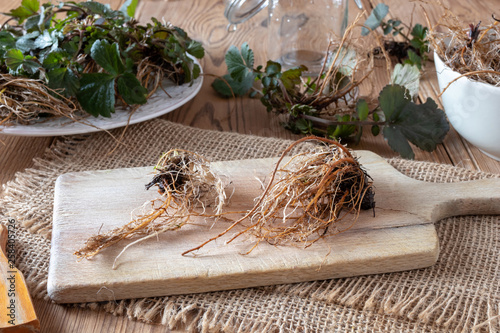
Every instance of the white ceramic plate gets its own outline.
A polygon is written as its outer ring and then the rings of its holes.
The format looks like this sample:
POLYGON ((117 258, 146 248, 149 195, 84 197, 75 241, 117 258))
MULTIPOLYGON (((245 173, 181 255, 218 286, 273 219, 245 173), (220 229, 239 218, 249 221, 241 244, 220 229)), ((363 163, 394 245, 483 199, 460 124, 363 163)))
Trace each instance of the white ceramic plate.
POLYGON ((186 84, 179 86, 167 80, 163 81, 163 86, 168 95, 160 88, 155 93, 148 101, 147 103, 139 107, 130 118, 130 111, 120 108, 116 108, 115 113, 109 118, 105 118, 100 116, 96 118, 92 116, 85 117, 82 121, 76 122, 64 117, 56 118, 28 125, 22 125, 18 124, 7 126, 0 126, 0 134, 26 136, 51 136, 70 135, 88 133, 112 129, 125 126, 128 124, 134 124, 155 118, 177 109, 195 97, 201 88, 203 81, 203 77, 201 76, 192 83, 192 85, 186 84))

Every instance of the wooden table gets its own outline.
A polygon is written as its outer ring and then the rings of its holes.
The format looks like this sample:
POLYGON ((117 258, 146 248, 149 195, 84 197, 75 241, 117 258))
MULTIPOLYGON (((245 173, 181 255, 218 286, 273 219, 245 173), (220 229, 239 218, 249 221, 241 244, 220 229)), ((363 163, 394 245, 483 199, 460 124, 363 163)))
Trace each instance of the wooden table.
MULTIPOLYGON (((206 50, 206 57, 200 62, 206 74, 225 75, 224 55, 230 44, 239 46, 247 40, 256 53, 256 63, 263 64, 266 59, 265 48, 266 33, 265 22, 268 12, 264 11, 242 25, 234 33, 228 33, 226 29, 227 23, 223 15, 224 5, 222 0, 140 0, 136 16, 143 23, 148 22, 152 16, 161 18, 185 29, 193 38, 202 42, 206 50)), ((177 110, 164 117, 169 120, 200 128, 284 138, 297 138, 281 127, 275 115, 268 113, 257 99, 241 98, 234 100, 228 100, 217 97, 210 85, 213 80, 213 76, 207 76, 200 92, 195 99, 177 110)), ((35 300, 36 311, 41 321, 44 332, 161 332, 169 331, 164 327, 130 321, 123 317, 117 317, 104 313, 56 305, 39 300, 35 300)), ((430 154, 416 149, 416 160, 439 162, 487 172, 500 173, 500 163, 486 156, 463 139, 452 129, 447 136, 443 144, 430 154)), ((0 134, 0 183, 4 184, 14 178, 16 172, 20 172, 33 165, 33 158, 42 156, 45 150, 57 138, 51 137, 14 137, 0 134)), ((486 0, 478 2, 472 2, 465 0, 448 0, 444 4, 453 8, 454 13, 463 19, 464 27, 479 20, 488 21, 492 13, 500 15, 498 0, 486 0)), ((421 84, 419 99, 424 101, 428 96, 439 102, 437 96, 439 90, 433 64, 429 63, 425 69, 421 84)), ((376 137, 366 134, 359 145, 351 148, 371 150, 385 157, 395 156, 381 136, 376 137)), ((407 1, 393 0, 386 0, 391 15, 408 23, 415 3, 407 1)), ((6 12, 20 5, 22 0, 0 1, 0 12, 6 12)), ((443 12, 442 8, 425 6, 430 18, 434 23, 443 12)), ((412 20, 426 25, 420 8, 417 3, 412 20)), ((371 10, 380 0, 363 0, 364 9, 371 10)), ((114 8, 119 8, 124 0, 105 0, 114 8)), ((351 20, 358 11, 353 1, 349 1, 351 20)))

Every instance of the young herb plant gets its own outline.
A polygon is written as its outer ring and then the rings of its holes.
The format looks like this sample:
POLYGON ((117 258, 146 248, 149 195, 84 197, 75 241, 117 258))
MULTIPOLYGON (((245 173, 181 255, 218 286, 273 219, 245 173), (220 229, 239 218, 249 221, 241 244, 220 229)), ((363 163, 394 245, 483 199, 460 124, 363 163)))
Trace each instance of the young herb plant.
MULTIPOLYGON (((204 50, 200 43, 191 39, 182 29, 152 18, 152 22, 142 26, 133 18, 138 0, 126 0, 120 10, 113 10, 107 5, 92 1, 84 2, 63 2, 56 4, 46 3, 42 5, 36 0, 23 0, 20 7, 12 10, 7 15, 11 17, 0 29, 0 72, 6 79, 22 81, 37 80, 38 88, 51 95, 68 99, 93 116, 110 117, 118 103, 126 106, 146 103, 148 97, 161 85, 161 81, 166 77, 178 84, 191 82, 200 75, 200 67, 191 59, 204 57, 204 50)), ((4 104, 0 112, 0 121, 26 122, 49 115, 62 115, 49 106, 34 107, 26 103, 13 107, 20 98, 6 87, 4 104), (23 114, 28 109, 30 117, 23 114)), ((69 116, 78 108, 69 108, 69 116)), ((35 90, 28 88, 28 94, 34 94, 35 90)))
MULTIPOLYGON (((396 19, 392 19, 384 20, 389 11, 389 7, 381 2, 373 10, 364 24, 361 34, 365 36, 380 27, 382 29, 384 36, 402 36, 405 41, 384 40, 383 46, 390 56, 396 57, 400 62, 417 66, 420 70, 423 64, 428 60, 429 43, 426 39, 428 28, 417 23, 411 27, 400 20, 396 19), (407 28, 407 34, 403 33, 404 28, 407 28)), ((380 53, 380 50, 375 51, 380 53)))
POLYGON ((339 49, 334 62, 321 73, 319 77, 312 79, 305 74, 307 70, 304 66, 283 70, 279 63, 268 61, 265 68, 261 66, 254 68, 254 53, 245 42, 239 51, 235 46, 230 47, 225 58, 229 74, 214 81, 213 88, 224 97, 242 96, 252 91, 250 95, 259 94, 262 103, 271 111, 287 115, 288 119, 283 126, 295 133, 319 135, 335 139, 339 138, 360 140, 364 126, 371 126, 372 135, 383 134, 391 148, 405 158, 415 158, 410 143, 426 151, 433 151, 443 140, 449 129, 445 114, 430 97, 424 104, 413 103, 413 97, 405 86, 392 83, 383 88, 375 102, 356 97, 356 87, 363 81, 353 79, 353 55, 347 50, 339 49), (254 81, 260 82, 260 88, 254 88, 254 81))

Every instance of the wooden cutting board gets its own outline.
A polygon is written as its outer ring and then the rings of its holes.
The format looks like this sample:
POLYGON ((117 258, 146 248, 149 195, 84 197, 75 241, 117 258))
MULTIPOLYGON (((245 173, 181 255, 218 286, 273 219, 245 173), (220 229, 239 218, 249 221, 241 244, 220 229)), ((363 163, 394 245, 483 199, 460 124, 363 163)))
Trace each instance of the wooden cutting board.
MULTIPOLYGON (((131 210, 158 196, 155 190, 145 191, 144 186, 152 177, 152 168, 135 168, 63 174, 56 182, 51 255, 48 282, 48 293, 53 300, 61 303, 102 301, 131 298, 202 292, 381 273, 415 269, 433 265, 438 258, 439 248, 434 222, 449 216, 469 214, 500 214, 500 179, 494 179, 447 184, 420 182, 402 175, 376 154, 366 151, 357 151, 361 163, 372 177, 375 185, 376 217, 371 210, 362 211, 358 221, 349 231, 322 239, 307 249, 291 246, 273 246, 262 242, 251 254, 243 255, 253 244, 252 239, 241 237, 229 244, 224 243, 233 233, 206 245, 194 257, 180 255, 230 226, 231 221, 219 221, 214 226, 212 220, 196 219, 196 225, 185 226, 179 230, 165 233, 132 246, 119 259, 117 269, 112 269, 113 262, 124 246, 133 241, 124 241, 106 249, 90 260, 78 260, 73 254, 91 236, 130 222, 131 210)), ((214 170, 232 181, 226 192, 233 195, 228 210, 250 209, 254 198, 262 193, 262 184, 275 166, 276 159, 261 159, 213 163, 214 170)))

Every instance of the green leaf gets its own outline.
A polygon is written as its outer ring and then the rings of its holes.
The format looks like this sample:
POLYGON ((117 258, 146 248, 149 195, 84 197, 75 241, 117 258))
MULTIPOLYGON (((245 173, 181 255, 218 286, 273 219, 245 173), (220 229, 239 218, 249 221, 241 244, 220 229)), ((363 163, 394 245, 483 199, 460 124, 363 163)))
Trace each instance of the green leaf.
POLYGON ((395 85, 389 85, 384 88, 379 97, 380 105, 387 119, 387 123, 383 131, 384 135, 392 149, 400 153, 402 157, 409 158, 413 158, 414 154, 408 141, 420 148, 426 151, 432 151, 436 148, 437 144, 441 143, 449 130, 449 125, 446 119, 444 112, 438 108, 436 103, 430 98, 423 104, 418 105, 412 102, 408 92, 404 87, 395 85))
POLYGON ((125 67, 121 58, 120 55, 119 47, 117 43, 109 44, 108 40, 96 40, 92 46, 90 52, 92 59, 94 59, 98 65, 111 74, 117 76, 121 74, 125 71, 125 67))
POLYGON ((371 131, 373 136, 377 136, 380 132, 380 127, 378 125, 374 125, 371 127, 371 131))
POLYGON ((105 73, 87 73, 82 75, 80 81, 80 89, 77 95, 77 99, 84 110, 95 117, 101 115, 105 117, 111 117, 111 114, 114 113, 115 97, 115 78, 113 75, 105 73))
POLYGON ((125 73, 117 78, 117 86, 118 92, 125 102, 130 105, 137 104, 145 104, 147 101, 147 96, 148 92, 146 88, 144 88, 134 74, 130 73, 125 73))
POLYGON ((51 46, 53 50, 57 49, 59 41, 59 39, 63 39, 63 36, 61 32, 55 30, 51 32, 50 32, 46 30, 42 34, 35 39, 34 44, 35 47, 41 49, 51 46))
POLYGON ((356 110, 359 120, 362 121, 366 120, 368 116, 369 112, 369 107, 367 102, 363 99, 359 99, 357 102, 356 106, 356 110))
POLYGON ((282 73, 281 80, 286 90, 292 90, 295 86, 300 84, 301 82, 301 78, 303 71, 307 71, 307 67, 303 66, 296 67, 289 69, 282 73))
POLYGON ((400 114, 407 104, 411 102, 409 98, 409 94, 407 90, 403 87, 398 85, 386 85, 382 90, 379 95, 379 102, 380 106, 388 122, 398 118, 400 114))
POLYGON ((0 32, 0 48, 2 49, 6 49, 6 50, 15 48, 16 46, 16 39, 10 32, 3 30, 1 31, 0 32))
POLYGON ((8 68, 16 72, 17 72, 20 67, 22 67, 22 65, 24 61, 24 56, 23 54, 20 50, 16 49, 7 50, 5 62, 8 68))
POLYGON ((302 119, 298 119, 295 123, 295 126, 300 132, 304 134, 308 134, 312 133, 313 127, 313 125, 311 121, 307 119, 301 118, 302 119))
POLYGON ((237 47, 231 46, 225 56, 225 60, 229 73, 234 80, 241 81, 247 77, 249 72, 253 72, 254 55, 252 50, 249 47, 247 43, 244 43, 241 48, 241 54, 237 47))
POLYGON ((29 74, 33 74, 37 72, 41 66, 40 64, 33 60, 32 61, 33 57, 25 57, 20 50, 16 49, 11 49, 6 52, 5 59, 6 66, 16 75, 21 74, 23 71, 29 74))
POLYGON ((268 76, 276 76, 276 75, 281 73, 281 68, 282 68, 280 63, 272 61, 268 61, 266 65, 265 71, 268 76))
POLYGON ((106 17, 110 16, 113 12, 108 4, 104 4, 94 1, 85 1, 87 2, 83 2, 79 3, 80 6, 87 9, 91 11, 92 13, 102 15, 100 16, 106 17))
POLYGON ((187 44, 186 52, 199 59, 203 58, 205 54, 204 48, 203 47, 201 43, 196 41, 190 41, 188 45, 187 44))
POLYGON ((250 73, 247 79, 243 79, 242 81, 237 81, 232 78, 229 74, 224 75, 223 78, 225 80, 217 79, 212 83, 212 87, 220 94, 225 97, 232 97, 234 92, 234 96, 243 96, 248 93, 248 91, 252 88, 254 80, 253 74, 250 73))
POLYGON ((192 74, 192 78, 193 80, 197 79, 200 75, 201 73, 201 69, 199 65, 195 64, 193 64, 192 74))
POLYGON ((420 69, 422 65, 422 59, 418 54, 411 50, 408 50, 407 55, 408 53, 408 58, 404 63, 406 64, 415 65, 420 69))
POLYGON ((400 117, 393 122, 398 127, 401 132, 408 140, 421 149, 427 151, 432 151, 436 148, 437 144, 442 143, 449 129, 449 125, 446 119, 444 111, 440 110, 435 102, 430 98, 423 104, 409 103, 405 109, 401 112, 400 117))
POLYGON ((412 149, 407 140, 398 128, 393 126, 385 126, 383 130, 383 134, 389 145, 392 149, 400 154, 402 158, 410 159, 414 159, 414 153, 412 149))
POLYGON ((121 13, 122 12, 129 17, 132 18, 135 16, 135 13, 138 2, 138 0, 126 0, 120 9, 121 13))
POLYGON ((362 36, 365 36, 369 34, 371 30, 373 30, 380 26, 384 18, 388 13, 389 8, 386 4, 380 3, 375 7, 366 21, 365 20, 364 26, 362 29, 362 36))
POLYGON ((47 72, 48 84, 50 88, 56 90, 66 97, 72 97, 76 95, 80 87, 80 82, 78 78, 74 72, 68 68, 64 67, 62 68, 56 68, 52 70, 47 72))
MULTIPOLYGON (((341 125, 337 125, 335 130, 333 134, 333 137, 338 138, 347 138, 351 136, 356 130, 356 125, 348 124, 343 124, 341 125)), ((348 114, 341 116, 337 116, 338 121, 342 122, 343 121, 345 122, 353 120, 349 114, 348 114)))
POLYGON ((63 51, 55 51, 57 52, 52 52, 48 54, 48 56, 44 59, 43 63, 43 67, 47 70, 49 71, 56 68, 62 67, 67 65, 68 61, 69 55, 67 52, 63 51))
POLYGON ((426 26, 425 28, 420 24, 415 24, 411 32, 411 35, 421 40, 423 40, 427 37, 426 36, 428 29, 426 26))
POLYGON ((16 42, 16 48, 20 50, 24 53, 28 52, 36 48, 35 43, 35 39, 41 34, 37 31, 33 31, 35 32, 28 33, 23 36, 18 38, 16 42))
POLYGON ((24 0, 21 2, 21 6, 17 8, 10 11, 9 15, 17 19, 20 25, 27 18, 37 13, 40 7, 38 0, 24 0))

